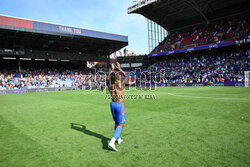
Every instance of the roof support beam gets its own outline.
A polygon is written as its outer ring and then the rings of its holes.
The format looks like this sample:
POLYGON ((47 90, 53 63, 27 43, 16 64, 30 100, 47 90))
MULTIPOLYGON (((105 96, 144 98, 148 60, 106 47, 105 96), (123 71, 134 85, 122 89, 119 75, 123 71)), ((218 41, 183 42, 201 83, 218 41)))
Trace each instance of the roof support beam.
POLYGON ((194 1, 196 0, 184 0, 184 2, 185 2, 195 9, 198 13, 200 13, 206 22, 210 22, 209 21, 205 14, 204 15, 202 8, 201 10, 201 6, 197 6, 199 5, 194 1))
POLYGON ((177 12, 171 13, 170 12, 160 21, 163 23, 164 25, 164 23, 167 19, 168 17, 182 12, 183 10, 182 9, 179 11, 175 11, 177 12))

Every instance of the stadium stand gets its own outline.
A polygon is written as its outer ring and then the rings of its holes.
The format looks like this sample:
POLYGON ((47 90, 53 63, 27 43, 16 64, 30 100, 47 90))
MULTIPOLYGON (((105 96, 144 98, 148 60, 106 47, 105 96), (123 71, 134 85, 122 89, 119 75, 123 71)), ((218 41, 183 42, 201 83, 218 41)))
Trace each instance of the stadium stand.
POLYGON ((69 87, 73 87, 76 89, 82 89, 83 87, 88 88, 92 85, 95 88, 100 87, 100 83, 105 81, 105 76, 103 75, 93 75, 96 74, 92 71, 88 70, 72 70, 60 69, 62 70, 54 69, 25 69, 27 70, 22 70, 22 73, 20 77, 18 70, 14 71, 0 71, 0 90, 14 90, 21 89, 44 88, 54 88, 69 87))
POLYGON ((208 83, 213 82, 211 83, 228 82, 240 82, 244 81, 244 71, 249 71, 250 67, 248 63, 248 59, 250 58, 250 50, 249 49, 245 50, 232 51, 218 52, 212 52, 205 54, 200 54, 200 53, 189 56, 180 56, 156 63, 147 70, 153 72, 152 78, 147 78, 148 80, 152 80, 152 82, 159 83, 208 83))
POLYGON ((246 16, 240 17, 242 16, 235 16, 237 17, 227 18, 206 24, 201 25, 196 27, 194 27, 188 30, 184 30, 180 32, 172 32, 151 52, 153 53, 176 50, 184 48, 188 48, 205 45, 218 43, 219 42, 233 41, 240 40, 248 39, 248 36, 250 36, 250 18, 246 16))
MULTIPOLYGON (((162 86, 210 86, 214 84, 221 86, 244 86, 244 72, 250 70, 249 65, 250 53, 249 55, 250 31, 250 18, 248 0, 216 0, 218 1, 209 0, 205 1, 201 0, 185 1, 187 0, 170 0, 166 1, 146 0, 128 8, 128 14, 139 14, 154 22, 168 31, 168 34, 163 41, 149 53, 149 61, 154 62, 147 70, 150 75, 141 75, 141 79, 135 79, 140 83, 146 84, 153 83, 162 86)), ((149 38, 149 43, 153 43, 155 39, 160 35, 154 27, 148 25, 148 33, 154 33, 153 38, 149 38)))
POLYGON ((37 89, 42 89, 46 91, 96 88, 100 87, 103 76, 100 74, 94 76, 93 71, 87 67, 87 62, 94 61, 109 63, 110 59, 109 55, 118 50, 128 45, 128 38, 127 36, 70 26, 25 19, 2 15, 0 15, 0 94, 23 92, 29 92, 21 90, 28 90, 43 91, 37 89), (64 89, 52 89, 54 88, 66 88, 64 89))

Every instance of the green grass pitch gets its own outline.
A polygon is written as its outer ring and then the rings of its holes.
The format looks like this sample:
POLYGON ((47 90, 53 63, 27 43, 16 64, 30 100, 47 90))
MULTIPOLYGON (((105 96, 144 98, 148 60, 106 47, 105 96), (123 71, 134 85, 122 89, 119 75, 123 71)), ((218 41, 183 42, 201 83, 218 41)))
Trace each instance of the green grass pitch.
POLYGON ((171 88, 158 88, 154 91, 148 91, 144 92, 132 90, 124 94, 154 94, 156 99, 125 100, 126 123, 121 135, 124 141, 121 145, 117 145, 118 152, 109 151, 107 144, 112 136, 114 123, 110 111, 110 100, 104 100, 105 92, 84 90, 74 91, 0 95, 0 167, 20 167, 24 166, 37 167, 64 167, 101 166, 105 167, 134 166, 153 166, 182 166, 198 167, 205 166, 221 166, 250 167, 250 88, 238 87, 173 87, 171 88))

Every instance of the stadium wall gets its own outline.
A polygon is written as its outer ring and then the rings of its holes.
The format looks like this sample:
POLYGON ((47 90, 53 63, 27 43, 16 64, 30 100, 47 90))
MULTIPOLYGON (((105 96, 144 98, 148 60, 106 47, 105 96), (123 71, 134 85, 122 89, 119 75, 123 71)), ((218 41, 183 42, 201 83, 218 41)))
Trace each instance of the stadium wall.
POLYGON ((246 39, 248 40, 233 41, 223 42, 208 45, 204 45, 190 48, 178 49, 177 50, 161 52, 157 53, 149 54, 148 57, 150 57, 166 55, 181 53, 195 51, 208 49, 215 48, 223 47, 228 46, 239 44, 250 43, 250 38, 246 39))
POLYGON ((42 88, 26 89, 10 90, 0 90, 0 95, 7 94, 23 93, 29 93, 38 92, 42 92, 57 91, 62 91, 69 90, 73 90, 76 88, 70 87, 66 87, 64 88, 42 88))
MULTIPOLYGON (((162 84, 137 84, 138 87, 155 87, 153 86, 160 87, 202 87, 206 86, 221 87, 228 86, 237 87, 241 87, 245 86, 245 83, 243 82, 225 82, 223 83, 180 83, 162 84)), ((41 92, 58 91, 75 90, 75 88, 73 87, 66 87, 62 88, 39 88, 29 89, 11 90, 0 90, 0 95, 8 94, 23 93, 28 93, 41 92)), ((85 89, 87 88, 83 88, 81 89, 85 89)))
MULTIPOLYGON (((156 86, 157 87, 198 87, 211 86, 215 87, 214 86, 222 87, 226 86, 239 87, 245 86, 245 83, 243 82, 220 82, 218 83, 172 83, 166 84, 162 83, 156 84, 141 84, 142 87, 156 86)), ((138 84, 137 86, 139 86, 138 84)))

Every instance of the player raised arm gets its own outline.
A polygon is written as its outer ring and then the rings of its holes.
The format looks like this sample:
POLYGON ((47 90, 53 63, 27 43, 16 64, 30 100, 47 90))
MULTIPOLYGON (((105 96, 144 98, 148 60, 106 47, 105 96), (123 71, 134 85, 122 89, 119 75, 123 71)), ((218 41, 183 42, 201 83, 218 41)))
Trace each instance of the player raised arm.
POLYGON ((118 61, 116 64, 116 68, 123 74, 125 78, 122 82, 121 85, 122 83, 122 88, 124 88, 126 83, 127 83, 129 77, 128 76, 125 72, 121 69, 120 64, 118 61))
POLYGON ((108 75, 107 79, 109 80, 110 78, 111 73, 114 72, 115 66, 113 62, 111 65, 111 70, 108 75))
POLYGON ((108 75, 106 79, 106 83, 109 89, 110 89, 110 84, 111 80, 110 82, 110 76, 113 71, 114 73, 115 66, 113 62, 111 65, 111 70, 108 75))

